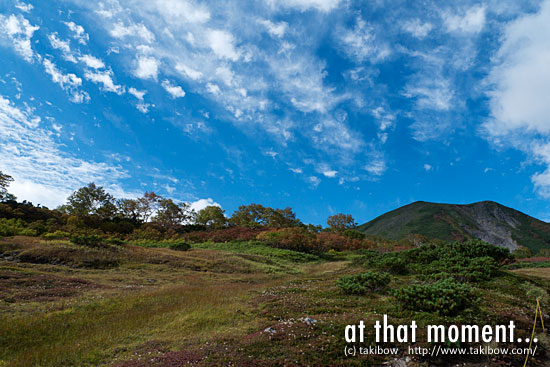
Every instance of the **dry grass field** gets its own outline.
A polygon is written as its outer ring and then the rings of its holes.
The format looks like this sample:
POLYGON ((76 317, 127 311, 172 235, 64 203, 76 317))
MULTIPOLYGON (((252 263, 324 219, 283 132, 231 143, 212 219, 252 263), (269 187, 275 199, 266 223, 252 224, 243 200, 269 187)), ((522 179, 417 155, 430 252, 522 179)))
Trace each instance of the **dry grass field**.
MULTIPOLYGON (((527 336, 532 322, 532 301, 527 292, 546 290, 550 282, 549 269, 520 269, 479 285, 481 300, 475 309, 453 318, 404 310, 387 294, 360 296, 342 294, 335 283, 342 275, 359 273, 363 268, 359 254, 345 253, 322 259, 311 255, 259 246, 251 247, 241 244, 200 244, 187 251, 129 245, 88 248, 75 245, 67 241, 48 241, 27 237, 10 237, 0 241, 0 366, 116 366, 120 367, 203 366, 351 366, 355 365, 378 366, 395 358, 377 356, 347 357, 343 354, 345 325, 364 319, 369 328, 384 314, 388 314, 393 324, 408 323, 414 318, 421 326, 431 323, 465 322, 494 323, 514 318, 518 326, 518 335, 527 336)), ((467 366, 511 366, 520 361, 508 356, 500 359, 490 358, 460 361, 467 366)), ((429 360, 415 357, 407 362, 407 366, 455 365, 456 359, 429 360)), ((530 362, 532 366, 544 366, 547 341, 542 334, 538 357, 530 362)), ((390 288, 399 288, 413 281, 412 275, 394 276, 390 288)), ((404 361, 406 346, 401 346, 403 351, 396 358, 404 361)))

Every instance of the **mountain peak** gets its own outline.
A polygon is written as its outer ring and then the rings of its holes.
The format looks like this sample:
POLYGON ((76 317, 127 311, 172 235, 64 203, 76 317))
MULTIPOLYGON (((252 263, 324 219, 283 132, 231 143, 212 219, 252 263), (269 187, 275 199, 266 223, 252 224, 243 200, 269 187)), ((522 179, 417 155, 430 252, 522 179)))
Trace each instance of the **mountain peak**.
POLYGON ((473 238, 477 238, 492 244, 514 250, 521 246, 527 247, 535 253, 544 248, 550 248, 550 224, 531 217, 521 212, 492 201, 482 201, 469 204, 457 204, 435 203, 423 201, 416 201, 382 215, 369 222, 359 226, 359 230, 365 233, 387 238, 393 240, 400 240, 411 234, 420 234, 432 239, 439 239, 449 241, 460 241, 473 238))

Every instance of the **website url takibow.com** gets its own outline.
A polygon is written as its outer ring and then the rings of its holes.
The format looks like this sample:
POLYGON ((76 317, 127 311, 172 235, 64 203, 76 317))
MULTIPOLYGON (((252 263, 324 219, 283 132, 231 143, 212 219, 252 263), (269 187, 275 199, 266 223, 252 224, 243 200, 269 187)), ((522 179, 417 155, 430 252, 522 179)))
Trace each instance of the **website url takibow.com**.
MULTIPOLYGON (((460 347, 450 347, 439 345, 429 347, 409 346, 407 351, 409 355, 416 355, 424 357, 428 356, 432 357, 458 355, 527 355, 534 356, 537 349, 536 344, 533 348, 525 347, 521 348, 517 347, 500 347, 482 346, 460 347)), ((344 352, 347 357, 362 355, 396 355, 400 354, 402 350, 397 347, 367 346, 362 346, 358 347, 354 345, 350 346, 346 346, 344 352)))

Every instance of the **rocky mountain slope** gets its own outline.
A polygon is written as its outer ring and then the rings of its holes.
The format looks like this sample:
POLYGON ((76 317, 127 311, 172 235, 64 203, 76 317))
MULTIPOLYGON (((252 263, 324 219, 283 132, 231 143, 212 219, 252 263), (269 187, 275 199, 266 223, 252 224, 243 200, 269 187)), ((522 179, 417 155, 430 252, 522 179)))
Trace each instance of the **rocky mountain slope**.
POLYGON ((516 210, 491 201, 484 201, 466 205, 431 203, 419 201, 399 208, 382 215, 369 222, 359 226, 359 230, 367 234, 398 240, 404 238, 410 234, 419 234, 430 238, 446 240, 462 240, 472 238, 477 238, 487 242, 513 250, 521 246, 529 248, 534 254, 544 248, 550 249, 550 224, 529 216, 516 210))

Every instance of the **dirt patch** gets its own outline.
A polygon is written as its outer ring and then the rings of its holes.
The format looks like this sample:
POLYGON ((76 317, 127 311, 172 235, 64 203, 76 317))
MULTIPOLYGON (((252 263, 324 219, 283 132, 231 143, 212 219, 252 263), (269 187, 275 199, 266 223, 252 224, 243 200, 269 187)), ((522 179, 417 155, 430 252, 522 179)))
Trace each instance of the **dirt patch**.
POLYGON ((516 261, 516 263, 523 262, 538 263, 550 261, 550 257, 531 257, 529 258, 524 258, 520 260, 516 261))
POLYGON ((74 296, 88 289, 94 289, 103 287, 99 285, 83 279, 75 278, 67 278, 44 274, 38 274, 26 273, 8 270, 0 270, 0 292, 3 296, 3 300, 7 302, 28 301, 47 301, 74 296))
POLYGON ((200 351, 173 351, 165 353, 153 349, 147 352, 143 351, 134 354, 134 358, 114 366, 119 367, 170 367, 193 366, 198 366, 199 364, 205 357, 204 353, 200 351))

